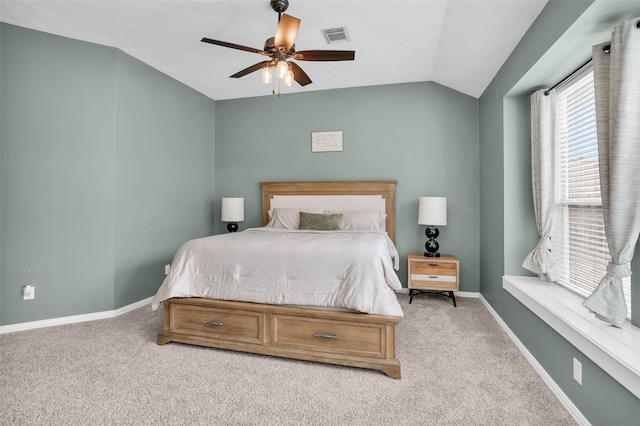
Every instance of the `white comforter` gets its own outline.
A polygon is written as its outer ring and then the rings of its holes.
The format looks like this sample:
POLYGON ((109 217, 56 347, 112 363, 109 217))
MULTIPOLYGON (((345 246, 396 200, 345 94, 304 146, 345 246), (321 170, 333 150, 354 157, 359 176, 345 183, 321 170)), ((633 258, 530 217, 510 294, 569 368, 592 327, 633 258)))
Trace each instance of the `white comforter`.
POLYGON ((265 228, 252 228, 244 231, 191 240, 179 249, 172 262, 170 272, 152 301, 152 309, 156 309, 163 300, 174 297, 196 297, 284 305, 301 305, 349 309, 366 313, 402 316, 403 312, 393 291, 402 288, 394 269, 398 269, 398 252, 384 231, 308 231, 265 228))

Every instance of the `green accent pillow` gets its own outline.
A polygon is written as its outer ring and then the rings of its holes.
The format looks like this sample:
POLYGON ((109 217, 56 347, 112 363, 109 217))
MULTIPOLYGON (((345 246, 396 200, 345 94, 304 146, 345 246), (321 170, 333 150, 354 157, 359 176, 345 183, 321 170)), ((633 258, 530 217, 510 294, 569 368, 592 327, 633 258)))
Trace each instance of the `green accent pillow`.
POLYGON ((320 214, 301 212, 300 213, 299 229, 314 230, 340 230, 343 214, 320 214))

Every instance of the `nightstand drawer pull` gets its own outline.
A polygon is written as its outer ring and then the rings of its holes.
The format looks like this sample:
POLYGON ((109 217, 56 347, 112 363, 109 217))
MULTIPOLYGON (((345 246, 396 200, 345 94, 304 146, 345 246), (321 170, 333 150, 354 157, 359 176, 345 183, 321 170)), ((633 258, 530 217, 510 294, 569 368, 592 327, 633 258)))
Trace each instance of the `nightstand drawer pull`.
POLYGON ((220 322, 210 321, 204 320, 204 324, 206 325, 217 326, 223 326, 224 324, 224 322, 220 322))
POLYGON ((318 332, 314 333, 314 337, 324 338, 333 339, 337 339, 337 335, 332 335, 317 333, 318 332))
POLYGON ((438 279, 439 277, 440 276, 429 275, 429 278, 434 279, 438 279))
POLYGON ((436 263, 435 263, 430 263, 429 266, 434 267, 436 267, 440 265, 436 263))

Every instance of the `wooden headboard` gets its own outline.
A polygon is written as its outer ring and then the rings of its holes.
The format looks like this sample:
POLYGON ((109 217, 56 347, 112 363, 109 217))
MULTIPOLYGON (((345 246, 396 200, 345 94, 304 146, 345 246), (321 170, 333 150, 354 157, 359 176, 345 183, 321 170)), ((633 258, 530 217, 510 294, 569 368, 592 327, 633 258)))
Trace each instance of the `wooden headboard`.
POLYGON ((386 213, 386 230, 391 240, 395 242, 395 192, 397 180, 380 180, 378 181, 317 181, 295 182, 261 182, 262 192, 262 226, 265 226, 269 220, 268 212, 270 208, 270 201, 274 195, 381 195, 385 201, 386 213))

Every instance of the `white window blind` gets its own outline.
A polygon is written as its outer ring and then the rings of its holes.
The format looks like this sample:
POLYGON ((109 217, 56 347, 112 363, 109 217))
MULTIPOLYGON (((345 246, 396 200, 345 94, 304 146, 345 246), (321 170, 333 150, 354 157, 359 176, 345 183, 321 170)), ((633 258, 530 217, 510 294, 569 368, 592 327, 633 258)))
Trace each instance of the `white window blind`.
MULTIPOLYGON (((556 202, 556 224, 552 239, 554 246, 553 250, 556 260, 560 267, 560 277, 558 283, 585 297, 591 294, 605 274, 610 258, 604 228, 600 187, 598 153, 592 68, 590 66, 557 90, 557 127, 556 202)), ((625 278, 624 283, 627 305, 630 313, 630 278, 625 278)))

